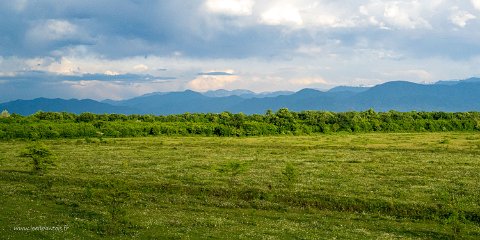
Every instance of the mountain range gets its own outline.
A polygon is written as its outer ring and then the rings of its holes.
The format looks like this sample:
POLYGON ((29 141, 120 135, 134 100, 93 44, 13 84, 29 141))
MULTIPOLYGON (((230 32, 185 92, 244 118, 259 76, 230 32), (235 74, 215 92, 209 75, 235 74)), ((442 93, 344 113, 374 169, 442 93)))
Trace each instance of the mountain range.
POLYGON ((101 113, 146 114, 164 115, 169 114, 208 112, 216 113, 226 111, 235 113, 242 112, 247 114, 264 113, 269 109, 274 111, 284 107, 294 111, 311 110, 340 111, 362 111, 372 108, 377 111, 387 111, 391 110, 402 111, 445 111, 449 112, 480 111, 480 78, 471 78, 458 81, 440 81, 434 84, 420 84, 404 81, 393 81, 370 87, 352 87, 344 86, 336 87, 328 91, 322 91, 311 89, 304 89, 297 92, 287 92, 255 93, 248 90, 218 90, 201 93, 188 90, 181 92, 163 92, 147 94, 142 96, 120 101, 106 100, 100 102, 89 99, 80 100, 74 99, 69 100, 40 98, 29 100, 17 100, 0 104, 0 110, 6 109, 11 113, 29 115, 39 111, 69 112, 78 113, 84 112, 101 113))

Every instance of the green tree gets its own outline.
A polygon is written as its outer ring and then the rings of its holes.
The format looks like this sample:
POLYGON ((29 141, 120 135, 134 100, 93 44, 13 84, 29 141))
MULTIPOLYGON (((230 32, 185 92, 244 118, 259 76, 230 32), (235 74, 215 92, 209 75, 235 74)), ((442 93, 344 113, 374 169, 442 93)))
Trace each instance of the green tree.
POLYGON ((274 118, 271 119, 271 123, 272 123, 279 128, 280 132, 280 133, 284 134, 285 133, 290 133, 295 131, 296 129, 295 124, 296 126, 296 120, 294 115, 292 111, 291 113, 287 108, 281 108, 275 113, 274 118))
POLYGON ((79 122, 91 122, 95 120, 97 115, 93 114, 94 113, 85 112, 78 115, 77 120, 79 122))

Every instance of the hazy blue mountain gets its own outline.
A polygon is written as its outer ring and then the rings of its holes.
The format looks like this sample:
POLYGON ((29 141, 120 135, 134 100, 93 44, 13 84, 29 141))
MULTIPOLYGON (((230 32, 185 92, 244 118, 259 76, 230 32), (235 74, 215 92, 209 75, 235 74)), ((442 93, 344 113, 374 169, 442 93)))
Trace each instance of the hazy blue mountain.
MULTIPOLYGON (((106 103, 111 105, 118 106, 125 105, 125 100, 118 100, 106 99, 101 101, 102 103, 106 103)), ((146 94, 145 94, 141 96, 134 98, 141 98, 155 96, 160 95, 164 95, 170 93, 168 92, 154 92, 146 94)))
POLYGON ((367 87, 360 87, 342 86, 338 86, 333 88, 327 91, 330 92, 351 92, 358 93, 366 91, 371 88, 367 87))
POLYGON ((436 82, 433 84, 438 85, 455 85, 459 83, 461 81, 455 80, 443 80, 436 82))
POLYGON ((209 91, 202 93, 204 96, 211 97, 221 97, 238 96, 244 98, 252 98, 256 96, 256 93, 252 91, 248 90, 240 89, 236 90, 232 90, 218 89, 220 90, 215 90, 209 91))
POLYGON ((439 81, 434 84, 438 85, 455 85, 461 83, 469 82, 470 83, 480 83, 480 78, 473 77, 468 79, 462 80, 445 80, 439 81))
POLYGON ((370 108, 380 111, 387 111, 392 109, 400 111, 410 111, 414 110, 421 111, 480 111, 480 83, 468 82, 463 82, 453 85, 425 85, 399 81, 397 82, 391 82, 379 85, 372 88, 365 92, 356 95, 352 100, 355 104, 355 110, 364 110, 370 108))
POLYGON ((238 96, 245 99, 252 98, 274 97, 275 97, 283 95, 290 95, 296 92, 286 91, 264 92, 260 93, 256 93, 249 90, 240 89, 238 90, 227 90, 221 89, 219 90, 209 91, 202 93, 204 95, 208 97, 219 97, 238 96))
POLYGON ((287 108, 294 111, 311 110, 323 110, 334 111, 343 110, 344 102, 356 94, 349 92, 330 93, 312 89, 303 89, 291 95, 284 95, 276 97, 248 99, 233 108, 232 112, 242 112, 250 114, 255 113, 264 113, 268 108, 275 111, 281 108, 287 108))
POLYGON ((78 113, 83 112, 106 113, 126 113, 149 114, 176 114, 188 112, 194 113, 199 112, 209 112, 216 113, 227 111, 236 113, 241 112, 248 114, 257 113, 265 113, 267 109, 276 110, 286 107, 293 111, 312 110, 339 111, 362 111, 372 108, 377 111, 395 110, 400 111, 447 111, 451 112, 462 111, 480 111, 480 79, 472 78, 461 81, 456 81, 456 84, 434 84, 426 85, 403 81, 397 81, 389 82, 365 89, 342 87, 325 92, 312 89, 304 89, 292 94, 270 96, 266 94, 255 94, 255 97, 242 97, 240 93, 248 94, 247 90, 233 91, 221 91, 211 92, 210 96, 189 90, 181 92, 159 93, 149 94, 126 100, 118 101, 108 100, 101 102, 90 100, 72 100, 38 98, 33 100, 18 100, 0 104, 0 110, 6 109, 10 112, 28 115, 40 110, 47 111, 64 111, 78 113))
POLYGON ((434 85, 423 85, 409 82, 399 81, 394 82, 390 82, 376 86, 355 96, 353 101, 355 110, 363 110, 371 108, 381 111, 387 111, 393 109, 400 111, 423 110, 440 110, 437 108, 446 104, 441 101, 447 93, 445 91, 449 87, 434 85))
POLYGON ((109 104, 110 105, 117 106, 121 105, 121 102, 123 101, 108 99, 104 99, 106 100, 102 100, 101 103, 109 104))
POLYGON ((262 97, 271 97, 284 96, 293 94, 296 92, 290 91, 277 91, 273 92, 266 92, 258 93, 257 92, 256 97, 264 98, 262 97))
POLYGON ((127 100, 120 102, 121 105, 139 109, 139 113, 148 114, 171 114, 189 112, 222 112, 229 109, 233 105, 240 103, 243 99, 237 96, 219 97, 207 97, 200 93, 189 90, 182 92, 174 92, 165 94, 146 96, 144 96, 127 100))
POLYGON ((31 100, 17 100, 5 103, 0 104, 0 109, 7 109, 11 113, 15 113, 23 115, 29 115, 34 113, 38 111, 53 112, 65 112, 80 113, 84 112, 101 113, 131 113, 136 112, 136 110, 123 106, 113 106, 105 103, 101 103, 93 100, 88 99, 82 100, 73 99, 67 100, 57 98, 57 99, 38 98, 31 100))

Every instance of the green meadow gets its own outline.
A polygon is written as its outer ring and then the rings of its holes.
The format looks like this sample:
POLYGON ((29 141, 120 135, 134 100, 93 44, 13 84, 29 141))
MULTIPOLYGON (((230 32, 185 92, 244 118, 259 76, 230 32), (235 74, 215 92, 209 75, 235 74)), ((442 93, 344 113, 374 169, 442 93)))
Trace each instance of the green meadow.
POLYGON ((480 132, 449 133, 341 133, 304 136, 238 137, 185 137, 175 136, 161 137, 62 139, 29 141, 25 140, 0 140, 0 238, 7 239, 227 239, 480 239, 480 132), (30 160, 24 153, 28 147, 39 142, 49 149, 54 163, 41 172, 34 171, 30 160))

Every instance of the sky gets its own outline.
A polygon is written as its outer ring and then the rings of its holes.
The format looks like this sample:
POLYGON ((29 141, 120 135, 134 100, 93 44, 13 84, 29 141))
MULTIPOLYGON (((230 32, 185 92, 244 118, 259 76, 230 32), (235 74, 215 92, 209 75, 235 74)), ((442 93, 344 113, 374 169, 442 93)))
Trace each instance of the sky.
POLYGON ((318 1, 306 0, 98 0, 0 0, 0 102, 40 97, 57 98, 125 99, 153 92, 181 91, 188 89, 200 92, 219 89, 247 89, 257 92, 285 90, 296 91, 304 88, 327 89, 340 85, 357 86, 370 86, 393 80, 406 80, 419 83, 430 83, 440 80, 463 79, 480 75, 480 0, 324 0, 318 1))

